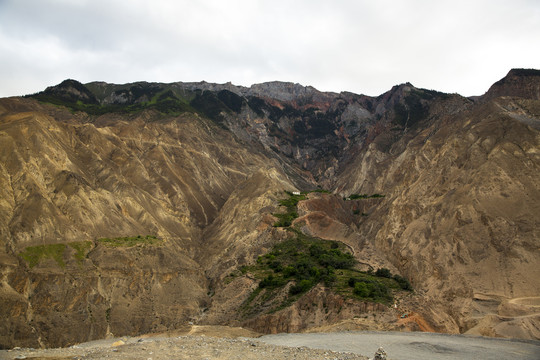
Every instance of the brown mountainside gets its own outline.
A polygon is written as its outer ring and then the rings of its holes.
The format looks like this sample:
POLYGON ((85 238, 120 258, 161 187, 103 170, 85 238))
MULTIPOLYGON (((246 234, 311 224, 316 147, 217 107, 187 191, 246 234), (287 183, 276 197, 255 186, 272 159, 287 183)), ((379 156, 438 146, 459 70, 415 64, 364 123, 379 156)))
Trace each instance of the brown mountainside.
POLYGON ((348 93, 324 93, 296 84, 273 82, 245 88, 227 84, 189 83, 81 84, 71 79, 30 97, 0 99, 0 223, 1 303, 0 346, 60 346, 113 335, 130 335, 181 328, 189 323, 240 325, 262 332, 297 331, 319 328, 408 329, 540 339, 540 215, 540 99, 540 71, 514 69, 483 96, 473 100, 403 84, 376 98, 348 93), (275 246, 295 235, 338 241, 355 256, 358 270, 385 268, 410 280, 415 292, 395 292, 394 299, 398 306, 352 297, 322 282, 276 310, 271 305, 289 297, 292 280, 273 297, 253 297, 262 279, 248 269, 275 246), (292 223, 293 231, 273 226, 286 191, 319 189, 329 191, 310 193, 294 208, 298 216, 292 223), (375 198, 343 200, 353 194, 383 194, 375 198), (258 310, 245 310, 251 299, 262 304, 258 310), (403 312, 411 313, 410 319, 398 319, 403 312))

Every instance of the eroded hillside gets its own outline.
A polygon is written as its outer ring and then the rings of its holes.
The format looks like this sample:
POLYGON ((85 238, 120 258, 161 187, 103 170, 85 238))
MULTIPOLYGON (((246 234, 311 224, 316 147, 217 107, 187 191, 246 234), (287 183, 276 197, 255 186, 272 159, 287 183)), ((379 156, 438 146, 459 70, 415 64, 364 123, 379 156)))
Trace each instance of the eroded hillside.
MULTIPOLYGON (((410 84, 402 84, 376 98, 346 93, 325 93, 295 84, 273 82, 245 88, 227 84, 189 83, 81 84, 71 79, 31 97, 0 99, 0 247, 2 317, 8 320, 0 325, 0 346, 57 346, 114 335, 130 335, 177 328, 189 322, 240 325, 265 332, 339 328, 430 330, 540 339, 539 278, 540 150, 540 71, 513 70, 482 97, 472 99, 416 88, 410 84), (322 267, 301 278, 275 271, 281 266, 301 267, 292 256, 266 262, 279 246, 298 235, 319 241, 337 241, 335 251, 329 248, 318 255, 331 256, 338 248, 352 255, 356 262, 352 269, 337 269, 334 283, 322 280, 334 270, 322 267), (380 280, 366 273, 383 268, 413 284, 414 292, 392 291, 392 301, 377 300, 373 292, 380 280), (279 206, 287 191, 311 191, 291 208, 279 206), (295 215, 287 226, 277 225, 281 213, 294 210, 295 215), (355 278, 349 288, 345 275, 355 278), (289 290, 304 283, 303 291, 289 290)), ((303 258, 316 267, 326 263, 303 258)), ((297 249, 300 258, 310 252, 297 249)))

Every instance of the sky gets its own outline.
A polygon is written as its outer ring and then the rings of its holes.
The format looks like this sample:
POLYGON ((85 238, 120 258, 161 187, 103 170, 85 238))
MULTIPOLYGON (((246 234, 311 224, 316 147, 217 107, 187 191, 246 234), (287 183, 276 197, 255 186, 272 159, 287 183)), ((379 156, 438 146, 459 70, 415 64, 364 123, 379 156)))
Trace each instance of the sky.
POLYGON ((492 84, 506 75, 511 68, 540 68, 540 0, 532 0, 215 0, 0 0, 0 97, 31 94, 69 78, 82 82, 101 81, 119 84, 140 81, 164 82, 201 81, 249 86, 255 83, 278 80, 313 86, 322 91, 345 91, 374 96, 380 95, 400 83, 409 82, 417 87, 470 96, 484 94, 492 84))

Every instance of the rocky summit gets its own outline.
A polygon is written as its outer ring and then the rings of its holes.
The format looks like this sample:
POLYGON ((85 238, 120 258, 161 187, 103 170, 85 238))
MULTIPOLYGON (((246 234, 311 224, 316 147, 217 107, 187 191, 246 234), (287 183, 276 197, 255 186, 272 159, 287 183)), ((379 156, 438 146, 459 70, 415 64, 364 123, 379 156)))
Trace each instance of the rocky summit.
POLYGON ((375 98, 346 92, 330 93, 293 83, 273 82, 246 87, 207 83, 133 83, 120 85, 97 82, 83 84, 71 79, 31 96, 0 98, 0 348, 65 346, 89 340, 178 330, 194 325, 237 325, 261 333, 367 329, 441 332, 540 340, 540 70, 513 69, 482 96, 468 98, 402 84, 375 98))

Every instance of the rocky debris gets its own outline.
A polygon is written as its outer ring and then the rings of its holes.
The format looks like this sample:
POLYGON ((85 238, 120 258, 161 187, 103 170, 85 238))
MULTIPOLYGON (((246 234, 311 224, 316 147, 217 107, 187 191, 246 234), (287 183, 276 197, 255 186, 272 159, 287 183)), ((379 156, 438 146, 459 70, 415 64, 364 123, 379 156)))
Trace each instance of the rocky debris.
POLYGON ((116 359, 155 360, 179 358, 184 359, 251 359, 255 360, 266 359, 331 360, 335 359, 348 360, 366 360, 367 357, 347 352, 337 352, 326 350, 311 349, 306 347, 291 347, 270 345, 248 338, 240 338, 236 339, 199 336, 181 336, 169 338, 164 337, 146 338, 124 338, 110 345, 111 340, 96 341, 66 348, 48 349, 41 350, 35 349, 0 350, 0 359, 23 359, 28 358, 57 359, 97 359, 112 358, 116 359), (124 344, 113 347, 117 342, 124 342, 124 344))
POLYGON ((383 348, 381 347, 380 346, 376 352, 375 352, 373 360, 387 360, 387 355, 383 348))

